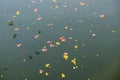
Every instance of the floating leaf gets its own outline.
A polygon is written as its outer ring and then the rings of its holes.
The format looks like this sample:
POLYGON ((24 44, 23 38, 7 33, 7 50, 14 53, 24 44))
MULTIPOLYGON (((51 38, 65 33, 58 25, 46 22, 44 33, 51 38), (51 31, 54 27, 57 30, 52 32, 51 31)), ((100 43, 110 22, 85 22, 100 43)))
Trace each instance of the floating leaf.
POLYGON ((41 53, 38 51, 36 51, 35 54, 38 55, 41 53))
POLYGON ((13 35, 13 38, 16 38, 17 34, 17 33, 13 35))
POLYGON ((5 71, 9 70, 7 69, 9 68, 4 68, 5 71))
POLYGON ((33 59, 34 58, 30 55, 28 55, 29 59, 33 59))
POLYGON ((42 33, 40 32, 42 31, 38 31, 38 34, 42 33))

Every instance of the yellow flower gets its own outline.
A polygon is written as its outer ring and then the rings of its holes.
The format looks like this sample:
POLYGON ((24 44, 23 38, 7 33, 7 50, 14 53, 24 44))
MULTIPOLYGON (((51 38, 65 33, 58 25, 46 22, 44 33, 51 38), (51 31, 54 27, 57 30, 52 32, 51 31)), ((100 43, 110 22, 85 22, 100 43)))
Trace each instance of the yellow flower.
POLYGON ((76 60, 76 58, 72 59, 71 62, 75 65, 77 65, 76 60))
POLYGON ((65 74, 63 73, 61 73, 61 78, 65 78, 65 74))
POLYGON ((18 11, 16 11, 16 15, 20 15, 20 12, 18 11))
POLYGON ((56 42, 56 45, 60 45, 60 42, 56 42))
POLYGON ((66 61, 69 57, 67 52, 64 52, 63 57, 66 61))
POLYGON ((47 72, 44 74, 47 76, 49 76, 49 73, 47 72))
POLYGON ((45 65, 46 68, 50 68, 50 64, 49 63, 45 65))
POLYGON ((75 49, 78 48, 78 45, 75 45, 74 47, 75 49))
POLYGON ((63 55, 63 57, 66 61, 69 57, 68 55, 63 55))

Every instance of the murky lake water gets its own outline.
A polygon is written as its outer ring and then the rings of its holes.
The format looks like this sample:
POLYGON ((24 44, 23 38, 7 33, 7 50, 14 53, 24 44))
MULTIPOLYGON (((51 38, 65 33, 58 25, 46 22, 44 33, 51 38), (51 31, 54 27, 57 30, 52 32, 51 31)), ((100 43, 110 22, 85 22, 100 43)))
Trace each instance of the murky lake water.
MULTIPOLYGON (((0 0, 0 80, 62 80, 61 74, 64 74, 63 80, 108 80, 108 77, 114 77, 114 74, 120 74, 118 69, 120 58, 119 60, 120 54, 120 10, 119 6, 120 0, 105 0, 101 1, 97 0, 89 0, 91 1, 85 0, 0 0), (69 58, 66 61, 63 56, 65 52, 68 53, 69 58), (10 26, 8 21, 13 21, 12 30, 10 30, 10 26), (76 58, 76 65, 70 61, 76 58), (41 48, 47 49, 47 52, 42 52, 41 48), (47 64, 50 64, 50 68, 44 66, 47 64), (65 42, 60 39, 61 37, 65 39, 65 42), (39 73, 39 70, 43 70, 42 74, 39 73), (52 43, 45 43, 50 40, 52 43), (51 47, 50 44, 56 45, 53 47, 51 47), (36 51, 41 54, 36 55, 36 51), (74 48, 76 44, 79 47, 74 48), (108 76, 110 71, 110 74, 113 76, 108 76), (47 77, 47 72, 49 74, 47 77)), ((110 78, 111 80, 115 80, 114 78, 110 78)))

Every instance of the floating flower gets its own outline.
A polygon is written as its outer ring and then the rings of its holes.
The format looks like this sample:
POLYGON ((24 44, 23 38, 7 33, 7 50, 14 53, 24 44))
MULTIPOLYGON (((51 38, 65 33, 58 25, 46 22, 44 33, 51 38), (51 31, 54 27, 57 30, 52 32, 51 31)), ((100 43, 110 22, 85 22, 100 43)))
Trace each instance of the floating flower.
POLYGON ((38 17, 36 20, 38 21, 42 20, 42 17, 38 17))
POLYGON ((64 52, 63 57, 66 61, 69 57, 68 54, 69 53, 64 52))
POLYGON ((19 28, 14 28, 14 31, 19 31, 19 28))
POLYGON ((56 42, 56 45, 60 45, 60 42, 56 42))
POLYGON ((102 19, 106 16, 102 14, 98 16, 101 18, 102 19))
POLYGON ((49 73, 47 72, 44 74, 47 76, 49 76, 49 73))
POLYGON ((49 40, 45 43, 49 43, 48 44, 52 42, 49 40))
POLYGON ((47 68, 50 68, 50 64, 48 63, 49 64, 45 64, 46 69, 47 68))
POLYGON ((64 73, 61 73, 61 78, 65 78, 66 77, 64 73))
POLYGON ((86 5, 86 2, 80 2, 78 3, 82 6, 86 5))
POLYGON ((60 37, 60 39, 63 43, 64 42, 66 41, 65 37, 60 37))
POLYGON ((26 62, 26 59, 23 59, 23 62, 26 62))
POLYGON ((86 44, 83 43, 81 46, 84 47, 86 44))
POLYGON ((66 29, 68 29, 68 26, 63 27, 66 29))
POLYGON ((46 46, 45 45, 42 49, 43 52, 47 52, 46 46))
POLYGON ((54 47, 55 45, 51 43, 50 46, 50 47, 54 47))
POLYGON ((75 45, 74 48, 77 49, 78 47, 78 45, 75 45))
POLYGON ((40 36, 38 34, 34 36, 34 39, 36 39, 40 36))
POLYGON ((42 68, 41 70, 40 68, 39 73, 42 74, 43 72, 42 68))
POLYGON ((54 25, 52 23, 48 23, 47 26, 50 27, 54 25))
POLYGON ((20 43, 15 45, 18 47, 21 47, 23 45, 20 43))
POLYGON ((38 12, 38 9, 36 8, 35 7, 33 11, 36 13, 38 12))
POLYGON ((75 65, 77 65, 76 60, 76 58, 72 59, 71 62, 75 65))
POLYGON ((74 11, 77 11, 79 9, 75 8, 74 7, 74 11))
POLYGON ((92 34, 93 37, 97 36, 95 35, 97 34, 92 34))
POLYGON ((16 11, 16 15, 20 15, 20 11, 16 11))

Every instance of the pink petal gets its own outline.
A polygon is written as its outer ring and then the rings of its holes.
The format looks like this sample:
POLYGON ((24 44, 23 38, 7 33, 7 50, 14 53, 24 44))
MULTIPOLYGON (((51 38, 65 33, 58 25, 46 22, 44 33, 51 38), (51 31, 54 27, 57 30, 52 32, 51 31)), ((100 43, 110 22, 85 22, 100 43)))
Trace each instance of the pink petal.
POLYGON ((34 12, 37 13, 38 11, 38 9, 36 8, 34 8, 34 12))

